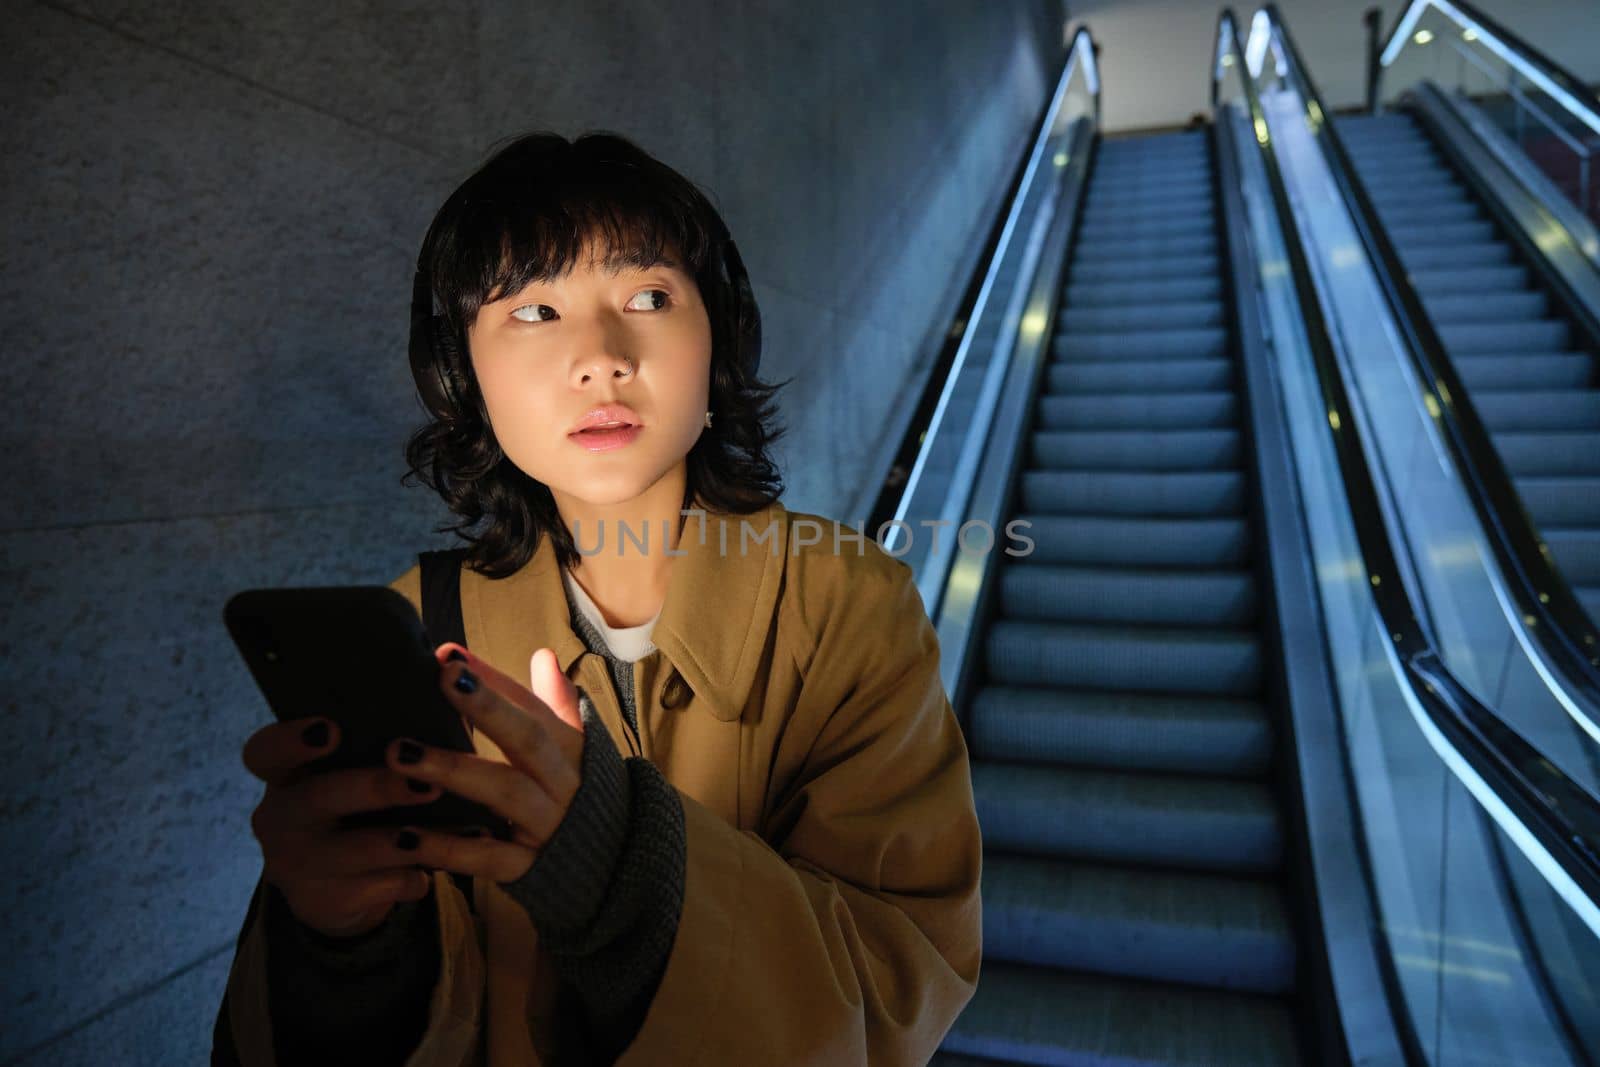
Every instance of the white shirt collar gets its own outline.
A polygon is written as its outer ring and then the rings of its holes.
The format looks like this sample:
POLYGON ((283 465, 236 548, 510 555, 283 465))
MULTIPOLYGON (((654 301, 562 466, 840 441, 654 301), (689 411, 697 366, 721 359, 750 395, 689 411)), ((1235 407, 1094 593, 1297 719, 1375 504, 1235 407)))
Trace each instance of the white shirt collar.
POLYGON ((583 615, 601 635, 612 655, 621 661, 632 663, 654 651, 656 647, 650 639, 655 624, 661 614, 660 610, 647 622, 631 627, 613 627, 607 624, 597 605, 565 567, 560 567, 561 575, 569 595, 574 599, 583 615))

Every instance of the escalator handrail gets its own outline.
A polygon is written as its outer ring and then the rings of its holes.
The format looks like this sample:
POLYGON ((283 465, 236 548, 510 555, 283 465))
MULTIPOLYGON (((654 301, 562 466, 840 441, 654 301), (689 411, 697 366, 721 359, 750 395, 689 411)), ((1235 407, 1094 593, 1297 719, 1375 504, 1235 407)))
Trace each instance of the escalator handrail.
MULTIPOLYGON (((1101 84, 1098 69, 1097 46, 1087 26, 1080 26, 1074 33, 1049 106, 1032 145, 1026 169, 1008 211, 1001 237, 985 270, 985 277, 932 417, 922 435, 924 439, 895 509, 894 521, 900 524, 890 535, 886 549, 895 549, 901 527, 905 527, 908 510, 920 486, 930 458, 934 453, 953 393, 979 331, 974 327, 980 321, 997 286, 1010 242, 1022 223, 1022 211, 1043 164, 1044 154, 1065 103, 1073 76, 1081 69, 1092 99, 1094 132, 1099 130, 1101 119, 1101 84)), ((917 584, 930 616, 936 617, 950 567, 948 551, 917 568, 917 584)), ((955 484, 976 473, 962 471, 975 463, 987 435, 982 428, 966 427, 963 433, 955 484)), ((993 410, 993 402, 978 414, 981 419, 993 410)))
POLYGON ((1422 401, 1441 429, 1441 435, 1489 546, 1506 594, 1515 603, 1511 621, 1556 676, 1551 685, 1574 720, 1600 744, 1600 729, 1593 717, 1600 704, 1600 634, 1567 580, 1558 570, 1456 369, 1344 145, 1272 4, 1262 9, 1289 58, 1288 75, 1315 117, 1313 128, 1329 168, 1343 196, 1405 343, 1407 354, 1424 391, 1422 401))
MULTIPOLYGON (((1600 708, 1600 634, 1550 555, 1455 368, 1371 200, 1331 122, 1325 124, 1318 141, 1346 201, 1407 344, 1413 366, 1425 387, 1424 401, 1437 420, 1509 594, 1517 608, 1513 622, 1536 645, 1570 691, 1580 694, 1587 709, 1600 708)), ((1316 98, 1305 68, 1293 62, 1298 87, 1308 103, 1316 98)), ((1600 743, 1595 724, 1566 701, 1581 725, 1600 743)))
MULTIPOLYGON (((1219 19, 1218 52, 1225 32, 1231 36, 1254 135, 1262 155, 1277 223, 1280 228, 1330 429, 1351 519, 1386 642, 1402 671, 1396 678, 1408 699, 1465 765, 1449 767, 1471 788, 1464 771, 1475 775, 1512 818, 1506 829, 1515 838, 1520 830, 1550 856, 1578 897, 1562 894, 1600 935, 1600 803, 1537 752, 1528 742, 1479 701, 1449 672, 1424 626, 1402 578, 1339 364, 1254 80, 1230 10, 1219 19)), ((1299 63, 1275 10, 1270 4, 1256 15, 1282 43, 1293 67, 1299 63)), ((1314 129, 1328 127, 1315 93, 1303 97, 1314 129)), ((1214 99, 1222 61, 1219 54, 1212 74, 1214 99)))
POLYGON ((1428 7, 1433 7, 1465 30, 1473 30, 1480 41, 1509 65, 1515 68, 1596 135, 1600 135, 1600 100, 1588 85, 1509 30, 1484 14, 1466 0, 1412 0, 1394 25, 1379 51, 1379 76, 1394 61, 1410 39, 1412 29, 1428 7))

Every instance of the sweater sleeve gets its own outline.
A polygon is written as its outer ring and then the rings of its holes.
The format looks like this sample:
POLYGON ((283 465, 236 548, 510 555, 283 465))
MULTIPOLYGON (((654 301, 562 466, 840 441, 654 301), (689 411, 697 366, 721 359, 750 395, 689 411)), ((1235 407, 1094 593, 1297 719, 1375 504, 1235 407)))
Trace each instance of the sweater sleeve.
POLYGON ((671 952, 682 907, 686 857, 683 810, 679 794, 649 759, 621 756, 587 694, 580 688, 580 708, 585 725, 580 784, 562 821, 527 872, 502 888, 527 911, 571 995, 581 1006, 588 1045, 587 1062, 611 1064, 634 1039, 649 1008, 671 952))

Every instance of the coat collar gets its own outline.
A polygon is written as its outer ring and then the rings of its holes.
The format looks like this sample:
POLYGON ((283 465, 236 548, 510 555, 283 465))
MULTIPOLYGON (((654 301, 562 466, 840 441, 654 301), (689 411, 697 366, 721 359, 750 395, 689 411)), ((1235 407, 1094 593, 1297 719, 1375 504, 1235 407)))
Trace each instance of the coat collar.
MULTIPOLYGON (((773 623, 788 547, 788 512, 779 501, 750 514, 694 512, 686 518, 661 613, 652 632, 652 640, 717 719, 730 722, 741 717, 773 623)), ((535 649, 552 647, 565 674, 587 648, 572 626, 567 597, 550 539, 543 538, 529 563, 507 577, 494 580, 471 570, 462 571, 462 602, 469 643, 501 670, 530 686, 529 663, 535 649)))

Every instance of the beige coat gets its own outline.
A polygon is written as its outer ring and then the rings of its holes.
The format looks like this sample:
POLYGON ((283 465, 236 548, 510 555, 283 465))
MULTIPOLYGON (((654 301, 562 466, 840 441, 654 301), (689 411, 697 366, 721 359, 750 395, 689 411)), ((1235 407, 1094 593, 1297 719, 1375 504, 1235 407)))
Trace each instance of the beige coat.
MULTIPOLYGON (((937 639, 907 565, 832 520, 774 504, 753 514, 688 517, 649 654, 633 666, 642 749, 683 796, 687 854, 684 907, 666 971, 638 1034, 617 1065, 925 1065, 977 986, 981 954, 980 841, 965 741, 940 679, 937 639)), ((407 1067, 522 1067, 539 1063, 557 976, 525 911, 491 880, 475 878, 476 922, 447 874, 435 875, 444 960, 427 1031, 407 1067)), ((503 580, 462 571, 461 590, 467 647, 527 686, 531 654, 552 647, 565 673, 589 693, 621 753, 630 752, 620 705, 603 660, 574 634, 554 552, 546 538, 530 563, 503 580)), ((230 1020, 243 1067, 272 1065, 260 919, 246 931, 229 980, 230 1020)), ((415 565, 391 584, 420 608, 420 570, 415 565)), ((481 730, 475 739, 481 756, 505 759, 481 730)))

